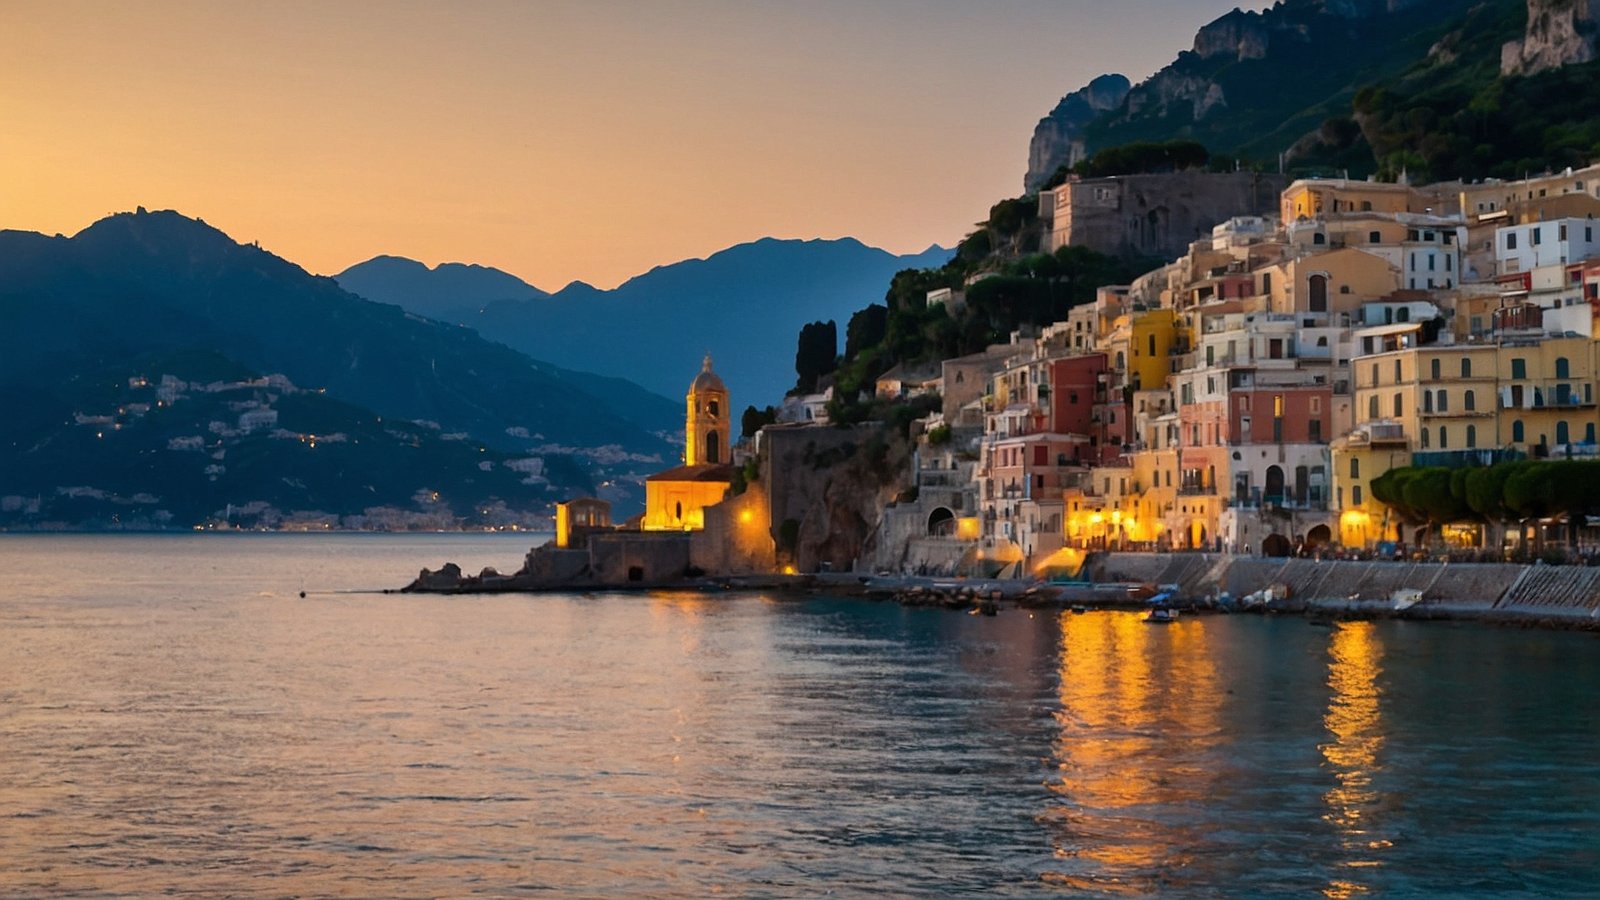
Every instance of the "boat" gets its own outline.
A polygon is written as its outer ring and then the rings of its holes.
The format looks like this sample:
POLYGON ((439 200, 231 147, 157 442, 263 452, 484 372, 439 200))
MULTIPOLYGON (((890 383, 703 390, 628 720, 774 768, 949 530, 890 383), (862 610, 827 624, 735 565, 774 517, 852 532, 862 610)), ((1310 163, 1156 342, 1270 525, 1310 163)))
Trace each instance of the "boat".
POLYGON ((1179 611, 1175 609, 1167 607, 1159 607, 1150 610, 1148 614, 1144 617, 1143 621, 1147 623, 1158 624, 1169 624, 1177 620, 1179 616, 1179 611))
POLYGON ((1086 614, 1088 610, 1087 606, 1080 604, 1075 604, 1070 607, 1071 612, 1076 615, 1086 614))
POLYGON ((1404 611, 1414 606, 1422 600, 1423 593, 1422 589, 1406 588, 1393 590, 1390 598, 1392 609, 1396 611, 1404 611))

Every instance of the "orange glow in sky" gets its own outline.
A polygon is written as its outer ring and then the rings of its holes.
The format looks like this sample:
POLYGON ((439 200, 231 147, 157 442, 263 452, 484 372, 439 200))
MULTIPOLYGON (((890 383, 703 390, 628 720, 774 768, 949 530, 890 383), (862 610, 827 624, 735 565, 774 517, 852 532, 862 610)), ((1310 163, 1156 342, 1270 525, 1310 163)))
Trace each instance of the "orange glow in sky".
POLYGON ((650 268, 761 237, 854 237, 897 253, 953 244, 999 199, 1019 194, 1032 127, 1063 94, 1110 70, 1141 79, 1190 45, 1195 29, 1233 4, 1172 0, 1013 0, 1006 2, 811 0, 804 2, 450 2, 102 3, 0 0, 0 227, 72 234, 112 211, 174 208, 326 275, 378 254, 496 266, 552 292, 575 278, 606 288, 650 268))

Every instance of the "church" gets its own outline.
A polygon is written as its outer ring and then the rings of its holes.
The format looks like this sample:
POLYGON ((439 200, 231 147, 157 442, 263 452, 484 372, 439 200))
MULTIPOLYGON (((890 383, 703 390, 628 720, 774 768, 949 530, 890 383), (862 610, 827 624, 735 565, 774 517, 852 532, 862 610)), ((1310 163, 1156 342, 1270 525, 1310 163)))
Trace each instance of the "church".
POLYGON ((730 409, 728 391, 720 377, 713 371, 711 356, 707 354, 686 395, 685 453, 682 465, 650 476, 646 479, 646 509, 639 526, 645 531, 697 531, 705 528, 705 509, 723 501, 732 482, 730 409))

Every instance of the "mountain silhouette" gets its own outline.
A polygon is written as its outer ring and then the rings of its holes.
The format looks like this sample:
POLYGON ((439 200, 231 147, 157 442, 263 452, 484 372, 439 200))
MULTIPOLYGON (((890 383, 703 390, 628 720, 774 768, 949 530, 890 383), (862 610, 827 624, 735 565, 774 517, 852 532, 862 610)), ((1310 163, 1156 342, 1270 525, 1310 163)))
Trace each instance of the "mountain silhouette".
POLYGON ((793 362, 799 327, 814 320, 836 320, 842 335, 850 313, 870 303, 881 302, 891 277, 898 270, 942 265, 952 252, 936 246, 916 255, 897 256, 854 240, 785 240, 766 238, 726 249, 707 257, 660 266, 605 292, 578 281, 548 297, 513 297, 482 303, 457 302, 453 296, 482 298, 482 292, 453 295, 423 267, 381 266, 388 273, 413 275, 408 283, 370 277, 369 262, 334 277, 367 299, 401 306, 424 316, 429 309, 451 311, 450 321, 472 327, 486 337, 558 365, 619 376, 670 398, 681 396, 705 353, 710 352, 738 407, 776 403, 795 381, 793 362))

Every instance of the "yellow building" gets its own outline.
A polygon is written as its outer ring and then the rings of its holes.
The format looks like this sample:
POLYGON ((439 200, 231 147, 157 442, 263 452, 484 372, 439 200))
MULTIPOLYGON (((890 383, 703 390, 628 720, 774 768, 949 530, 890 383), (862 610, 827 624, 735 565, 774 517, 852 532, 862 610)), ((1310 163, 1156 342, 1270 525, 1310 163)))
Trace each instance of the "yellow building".
POLYGON ((693 381, 686 395, 686 443, 684 465, 649 476, 646 481, 646 510, 640 526, 645 531, 691 531, 703 529, 705 523, 704 509, 723 501, 732 482, 733 470, 728 463, 730 434, 728 392, 722 381, 712 370, 711 358, 707 354, 701 371, 693 381))
POLYGON ((1173 309, 1155 309, 1132 314, 1128 361, 1128 384, 1134 391, 1166 388, 1168 375, 1172 372, 1170 353, 1178 333, 1178 315, 1173 309))
POLYGON ((1428 345, 1358 357, 1351 362, 1355 391, 1356 424, 1381 420, 1399 423, 1416 453, 1508 448, 1533 457, 1591 452, 1578 446, 1595 444, 1597 425, 1595 342, 1583 337, 1550 337, 1493 344, 1428 345))
POLYGON ((1398 539, 1400 522, 1391 510, 1371 495, 1370 482, 1391 469, 1411 465, 1412 458, 1408 442, 1401 425, 1391 421, 1370 421, 1359 426, 1349 434, 1333 441, 1330 447, 1335 507, 1340 510, 1338 541, 1346 547, 1369 547, 1380 541, 1398 539))

